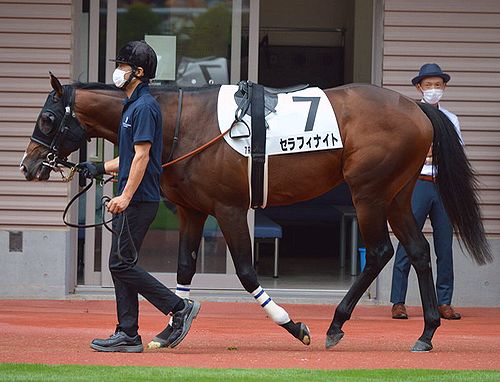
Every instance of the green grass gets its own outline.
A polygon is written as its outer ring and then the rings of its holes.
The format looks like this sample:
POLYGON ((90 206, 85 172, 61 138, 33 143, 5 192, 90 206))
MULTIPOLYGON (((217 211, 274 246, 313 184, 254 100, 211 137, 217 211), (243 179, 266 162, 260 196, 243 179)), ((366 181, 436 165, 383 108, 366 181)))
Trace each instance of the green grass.
POLYGON ((84 381, 146 381, 150 382, 159 381, 204 381, 208 382, 229 381, 265 381, 276 382, 281 381, 290 382, 299 380, 310 382, 320 381, 377 382, 382 381, 399 382, 430 382, 434 381, 473 382, 500 381, 500 371, 475 371, 405 369, 317 370, 293 369, 218 369, 150 367, 141 367, 121 366, 117 367, 105 366, 57 365, 15 364, 0 364, 0 381, 69 381, 73 382, 84 381))
MULTIPOLYGON (((162 230, 179 230, 179 220, 176 214, 175 214, 166 206, 164 202, 160 202, 158 211, 156 216, 149 229, 162 230)), ((205 228, 210 229, 217 229, 217 223, 216 219, 212 216, 208 216, 207 220, 205 224, 205 228)))

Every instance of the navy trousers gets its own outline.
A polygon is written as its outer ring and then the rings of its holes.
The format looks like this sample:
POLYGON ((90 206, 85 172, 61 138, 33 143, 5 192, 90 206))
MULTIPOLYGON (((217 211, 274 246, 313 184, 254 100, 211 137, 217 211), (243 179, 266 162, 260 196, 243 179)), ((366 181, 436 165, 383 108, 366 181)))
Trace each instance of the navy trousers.
MULTIPOLYGON (((436 256, 437 270, 436 288, 438 305, 451 304, 454 283, 452 246, 453 236, 453 228, 444 207, 436 186, 433 182, 418 180, 416 184, 412 197, 412 209, 418 226, 420 230, 423 228, 427 216, 429 216, 433 230, 434 248, 436 256)), ((402 245, 398 244, 393 270, 391 294, 391 301, 393 304, 405 302, 408 284, 408 277, 411 265, 408 257, 402 245)))
POLYGON ((169 315, 173 307, 182 300, 154 277, 137 265, 139 251, 148 229, 155 218, 159 202, 131 202, 127 209, 113 222, 113 229, 116 233, 112 239, 112 246, 109 261, 109 267, 115 288, 118 324, 117 329, 123 331, 130 336, 135 336, 138 331, 138 318, 139 312, 138 293, 144 297, 165 315, 169 315))

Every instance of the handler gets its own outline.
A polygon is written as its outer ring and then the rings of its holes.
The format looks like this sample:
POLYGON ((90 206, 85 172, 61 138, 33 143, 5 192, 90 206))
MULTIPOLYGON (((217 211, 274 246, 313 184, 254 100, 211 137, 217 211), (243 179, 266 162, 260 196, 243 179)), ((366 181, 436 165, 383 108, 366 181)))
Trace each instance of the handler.
POLYGON ((119 157, 104 163, 85 162, 79 165, 84 175, 90 178, 107 173, 118 173, 118 193, 107 205, 108 211, 116 215, 113 226, 112 246, 109 261, 109 266, 115 289, 118 323, 114 334, 106 339, 94 339, 90 345, 92 349, 105 352, 143 352, 142 338, 138 334, 138 317, 139 313, 138 294, 143 296, 165 315, 173 313, 170 337, 164 346, 176 347, 186 335, 200 308, 200 303, 187 299, 181 299, 151 275, 137 265, 139 250, 148 229, 155 217, 159 206, 162 142, 162 117, 159 104, 150 93, 148 81, 156 76, 157 58, 153 49, 143 41, 131 41, 121 48, 115 60, 118 66, 113 74, 113 81, 117 87, 123 89, 126 94, 119 133, 119 157))
MULTIPOLYGON (((441 318, 453 320, 461 319, 461 315, 451 306, 454 282, 452 245, 453 237, 453 228, 445 209, 435 182, 436 170, 432 163, 432 150, 430 150, 412 195, 412 210, 419 228, 422 229, 428 215, 433 228, 434 247, 436 256, 437 269, 436 290, 437 294, 438 308, 441 318)), ((453 124, 458 135, 462 141, 459 122, 457 116, 442 107, 439 103, 450 77, 447 73, 444 73, 436 63, 427 63, 421 67, 418 75, 412 79, 412 83, 422 95, 422 102, 432 105, 444 113, 453 124)), ((392 319, 408 319, 405 303, 410 269, 410 261, 402 245, 398 243, 393 269, 391 296, 392 308, 392 319)))

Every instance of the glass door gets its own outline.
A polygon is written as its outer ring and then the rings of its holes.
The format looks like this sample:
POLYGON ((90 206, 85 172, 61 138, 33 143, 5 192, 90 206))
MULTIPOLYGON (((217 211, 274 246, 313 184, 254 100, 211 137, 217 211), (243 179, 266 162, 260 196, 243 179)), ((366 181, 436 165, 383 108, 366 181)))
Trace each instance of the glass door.
MULTIPOLYGON (((180 86, 203 86, 209 84, 223 84, 236 83, 240 80, 242 71, 246 73, 247 58, 247 40, 242 35, 242 28, 248 28, 249 0, 182 0, 139 2, 117 0, 116 5, 116 49, 133 40, 146 40, 156 49, 159 59, 156 84, 176 83, 180 86)), ((160 209, 143 243, 139 264, 169 286, 175 285, 176 281, 179 223, 175 205, 164 199, 160 204, 160 209)), ((193 282, 193 288, 242 288, 236 276, 225 241, 214 217, 210 216, 205 225, 197 263, 197 274, 193 282)))

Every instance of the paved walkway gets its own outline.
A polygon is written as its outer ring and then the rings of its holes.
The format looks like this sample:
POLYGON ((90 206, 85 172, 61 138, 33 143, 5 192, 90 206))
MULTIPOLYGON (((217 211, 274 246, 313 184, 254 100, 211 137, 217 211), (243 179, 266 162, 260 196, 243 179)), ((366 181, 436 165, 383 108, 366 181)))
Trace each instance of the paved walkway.
MULTIPOLYGON (((423 326, 421 308, 409 307, 410 320, 391 320, 389 307, 361 305, 356 308, 350 321, 344 326, 345 336, 338 346, 328 351, 324 347, 325 335, 334 311, 334 305, 304 305, 284 304, 293 320, 306 322, 312 333, 312 345, 307 348, 269 320, 256 303, 203 302, 201 311, 186 339, 175 349, 164 349, 135 354, 96 353, 88 347, 93 337, 106 337, 112 333, 116 322, 114 301, 87 301, 75 300, 53 301, 29 300, 0 300, 0 363, 21 363, 121 365, 172 366, 191 367, 282 368, 292 367, 318 369, 385 368, 478 369, 500 369, 500 308, 477 309, 473 308, 459 308, 464 318, 459 321, 443 321, 434 338, 434 350, 428 353, 410 353, 409 349, 421 333, 423 326)), ((141 301, 140 333, 145 344, 166 324, 166 319, 147 302, 141 301)))

